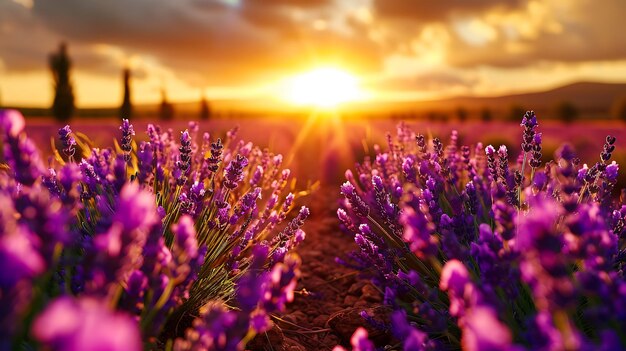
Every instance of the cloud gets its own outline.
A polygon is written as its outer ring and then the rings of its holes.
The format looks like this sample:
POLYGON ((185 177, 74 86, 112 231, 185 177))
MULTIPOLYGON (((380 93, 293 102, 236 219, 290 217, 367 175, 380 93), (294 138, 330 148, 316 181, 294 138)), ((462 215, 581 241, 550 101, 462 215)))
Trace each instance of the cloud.
POLYGON ((525 0, 445 0, 429 1, 385 0, 374 0, 374 7, 377 13, 381 18, 413 20, 427 22, 432 21, 445 21, 450 15, 457 14, 480 13, 490 9, 497 8, 509 9, 514 8, 526 2, 525 0))
POLYGON ((196 87, 250 86, 272 81, 319 64, 337 64, 377 81, 386 89, 408 90, 471 89, 479 84, 473 78, 486 68, 509 70, 535 69, 543 64, 613 62, 626 58, 626 38, 620 32, 626 7, 626 0, 593 1, 589 0, 447 0, 436 1, 406 0, 56 0, 32 0, 32 9, 25 0, 0 0, 0 70, 18 72, 48 69, 46 59, 62 40, 67 41, 74 67, 87 73, 118 79, 121 67, 130 62, 137 70, 137 78, 150 77, 151 81, 170 83, 172 76, 196 87))
POLYGON ((329 15, 332 2, 319 0, 295 1, 278 0, 268 1, 250 0, 231 5, 221 1, 172 0, 111 0, 107 1, 87 0, 59 0, 55 1, 35 0, 33 11, 47 26, 70 41, 85 44, 101 43, 120 47, 131 55, 141 55, 154 58, 162 64, 175 70, 188 79, 211 84, 221 84, 249 80, 262 80, 318 60, 347 62, 357 70, 374 67, 380 63, 382 53, 378 52, 375 44, 366 38, 334 31, 320 31, 313 28, 311 14, 329 15), (311 18, 297 18, 293 12, 304 7, 311 18))
POLYGON ((0 0, 0 56, 7 70, 18 71, 28 70, 46 65, 45 59, 47 55, 46 47, 58 39, 55 35, 46 29, 32 14, 28 8, 15 2, 7 0, 0 0))
POLYGON ((619 0, 609 0, 601 2, 583 1, 553 1, 531 2, 524 8, 516 11, 495 13, 483 16, 481 23, 491 36, 477 44, 458 31, 452 36, 447 48, 446 63, 459 67, 489 66, 502 67, 518 67, 534 65, 540 62, 579 62, 619 60, 626 57, 626 38, 615 28, 621 28, 623 21, 623 13, 626 13, 626 2, 619 0))
MULTIPOLYGON (((12 1, 0 0, 0 56, 5 70, 13 72, 28 72, 44 70, 48 67, 47 57, 58 48, 59 43, 65 40, 64 36, 49 30, 43 22, 32 13, 28 7, 12 1)), ((75 66, 85 67, 90 71, 97 74, 107 75, 119 72, 121 64, 105 54, 94 49, 92 44, 70 48, 71 58, 75 66)))

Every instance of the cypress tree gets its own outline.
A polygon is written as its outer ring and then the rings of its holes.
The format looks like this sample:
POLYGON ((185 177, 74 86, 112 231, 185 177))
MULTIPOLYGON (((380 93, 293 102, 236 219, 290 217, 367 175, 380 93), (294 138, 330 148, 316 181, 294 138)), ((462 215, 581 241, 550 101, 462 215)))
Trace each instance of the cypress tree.
POLYGON ((53 77, 55 93, 52 108, 52 113, 55 118, 61 121, 65 121, 71 118, 75 109, 75 101, 72 84, 70 78, 71 61, 68 56, 67 51, 67 45, 64 43, 60 43, 58 52, 54 53, 49 56, 49 64, 53 77))
POLYGON ((119 111, 119 117, 122 119, 130 119, 132 115, 132 106, 130 92, 130 68, 124 68, 123 73, 123 86, 124 88, 123 101, 119 111))

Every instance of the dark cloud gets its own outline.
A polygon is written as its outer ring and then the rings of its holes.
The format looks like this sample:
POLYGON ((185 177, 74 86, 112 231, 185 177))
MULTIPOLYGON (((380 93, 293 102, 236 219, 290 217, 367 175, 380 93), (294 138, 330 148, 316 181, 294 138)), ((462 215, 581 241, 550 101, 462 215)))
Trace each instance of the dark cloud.
POLYGON ((383 18, 412 20, 423 21, 442 21, 447 19, 449 15, 457 13, 479 13, 486 10, 498 7, 508 9, 513 8, 525 3, 525 0, 435 0, 431 1, 425 0, 374 0, 374 7, 377 15, 383 18))
POLYGON ((301 8, 321 7, 333 4, 335 2, 332 0, 241 0, 244 6, 251 4, 255 4, 268 6, 272 7, 277 5, 294 7, 301 8))
POLYGON ((8 70, 15 71, 22 71, 40 68, 45 65, 45 58, 48 54, 46 50, 50 49, 50 44, 59 39, 52 34, 34 18, 29 10, 20 5, 9 0, 0 0, 0 58, 8 70))
POLYGON ((35 0, 34 13, 51 28, 73 41, 83 43, 104 43, 121 47, 129 53, 153 56, 163 64, 174 69, 187 79, 212 84, 232 83, 238 81, 266 79, 282 71, 289 71, 319 58, 348 61, 353 67, 365 69, 377 66, 382 59, 382 53, 377 51, 377 47, 367 39, 352 37, 348 34, 329 31, 320 33, 312 28, 311 23, 302 23, 293 18, 287 10, 288 6, 305 5, 312 11, 314 6, 323 14, 329 1, 243 1, 237 5, 231 6, 219 1, 177 0, 111 0, 107 1, 87 0, 59 0, 55 1, 35 0))
MULTIPOLYGON (((47 59, 51 52, 57 50, 59 43, 66 39, 64 35, 59 35, 51 31, 28 9, 12 1, 0 0, 0 58, 4 64, 6 69, 13 72, 33 71, 46 69, 48 64, 47 59)), ((110 58, 95 51, 89 46, 69 47, 74 64, 87 68, 94 73, 106 75, 119 72, 120 66, 110 58)))
MULTIPOLYGON (((394 54, 406 57, 414 56, 418 66, 420 54, 428 53, 430 46, 418 46, 422 33, 433 23, 446 36, 434 47, 445 46, 443 56, 446 64, 454 67, 471 68, 480 66, 515 67, 531 67, 540 62, 569 62, 626 59, 626 37, 620 32, 626 7, 625 0, 605 0, 601 2, 569 0, 548 0, 537 4, 559 4, 559 10, 549 10, 548 16, 562 28, 560 32, 539 26, 534 35, 511 35, 505 27, 518 25, 514 23, 491 23, 496 35, 480 43, 468 41, 467 33, 459 33, 458 20, 463 19, 483 19, 487 11, 496 10, 501 14, 528 14, 528 0, 372 0, 372 21, 362 21, 354 15, 344 13, 346 0, 112 0, 34 0, 32 10, 9 0, 0 0, 0 57, 9 71, 46 69, 46 58, 62 40, 67 40, 75 67, 93 73, 109 75, 118 73, 124 60, 94 49, 99 43, 120 48, 127 57, 137 55, 153 58, 176 73, 180 78, 197 85, 232 85, 270 80, 319 63, 340 63, 359 73, 375 74, 381 71, 386 58, 394 54), (312 24, 316 21, 326 24, 316 27, 312 24)), ((438 87, 469 86, 476 83, 449 73, 434 73, 429 75, 395 81, 394 86, 409 89, 434 89, 438 87)), ((529 26, 537 24, 528 16, 529 26)))

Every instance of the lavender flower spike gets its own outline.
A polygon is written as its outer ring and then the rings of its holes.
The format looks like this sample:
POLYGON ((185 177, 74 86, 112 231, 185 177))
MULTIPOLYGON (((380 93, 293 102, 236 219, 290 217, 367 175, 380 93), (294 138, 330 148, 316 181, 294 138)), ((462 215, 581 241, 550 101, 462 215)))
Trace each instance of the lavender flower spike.
POLYGON ((248 164, 248 159, 241 155, 237 155, 234 160, 231 161, 224 171, 224 186, 229 189, 235 189, 238 185, 238 183, 242 181, 244 177, 243 170, 248 164))
POLYGON ((113 351, 138 351, 143 349, 138 325, 130 316, 109 310, 106 303, 90 298, 83 298, 76 300, 66 297, 61 297, 52 302, 42 314, 38 316, 33 325, 32 332, 34 337, 51 350, 86 351, 106 350, 113 351))
POLYGON ((24 128, 24 119, 18 111, 12 110, 0 110, 0 127, 2 127, 4 136, 4 157, 14 173, 17 181, 25 185, 31 185, 40 177, 45 174, 45 170, 35 146, 33 142, 22 133, 24 128))
POLYGON ((523 141, 521 145, 523 152, 531 152, 533 144, 533 140, 535 136, 535 129, 538 125, 536 116, 534 111, 527 111, 524 116, 522 122, 520 126, 524 127, 523 137, 523 141))
POLYGON ((132 138, 135 134, 132 124, 130 124, 128 119, 123 119, 122 124, 119 129, 122 131, 122 135, 120 147, 124 153, 124 158, 127 163, 131 158, 130 153, 132 150, 132 138))
POLYGON ((175 234, 175 241, 177 246, 183 250, 180 251, 191 258, 197 257, 198 253, 198 246, 196 238, 196 232, 194 226, 193 217, 186 215, 182 215, 177 224, 173 225, 172 230, 175 234))
POLYGON ((181 145, 179 149, 180 152, 179 159, 176 163, 176 170, 177 184, 182 185, 186 183, 187 179, 187 175, 189 174, 191 163, 191 154, 192 150, 191 145, 191 137, 186 129, 181 135, 180 140, 181 145))
POLYGON ((72 132, 69 125, 67 125, 64 127, 59 129, 58 133, 63 147, 64 154, 70 158, 74 156, 75 152, 76 141, 71 135, 72 132))
POLYGON ((353 210, 357 216, 362 217, 367 217, 369 214, 370 208, 361 198, 356 192, 355 187, 351 183, 347 181, 341 187, 341 194, 347 198, 351 205, 353 210))

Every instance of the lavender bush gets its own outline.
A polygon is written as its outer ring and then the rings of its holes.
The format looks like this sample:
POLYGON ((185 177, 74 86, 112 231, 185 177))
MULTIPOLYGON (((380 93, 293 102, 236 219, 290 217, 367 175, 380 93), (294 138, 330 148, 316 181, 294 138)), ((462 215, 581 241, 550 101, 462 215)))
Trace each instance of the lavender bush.
MULTIPOLYGON (((347 182, 340 188, 344 198, 338 213, 342 227, 353 236, 359 249, 340 261, 359 270, 370 278, 384 295, 384 301, 394 309, 388 324, 371 326, 388 330, 405 350, 463 349, 474 350, 626 350, 626 280, 624 276, 626 207, 614 197, 619 165, 611 161, 615 138, 608 135, 598 161, 591 166, 581 163, 570 146, 564 145, 556 152, 555 160, 543 164, 541 136, 535 114, 530 110, 523 116, 521 155, 511 158, 506 147, 479 144, 473 147, 458 145, 458 136, 454 131, 446 148, 439 138, 428 139, 400 125, 396 140, 389 136, 386 152, 378 148, 374 159, 367 158, 356 166, 356 172, 346 171, 347 182)), ((352 338, 355 349, 374 350, 362 330, 352 338)), ((364 323, 372 318, 363 312, 364 323)))
POLYGON ((4 110, 0 114, 5 164, 0 175, 0 267, 0 350, 40 347, 53 350, 137 350, 141 349, 212 350, 242 349, 253 336, 272 327, 271 314, 280 312, 293 297, 295 282, 299 275, 299 259, 290 251, 306 236, 301 228, 309 212, 304 206, 295 216, 290 215, 297 194, 286 194, 290 171, 281 167, 282 157, 236 139, 236 130, 229 132, 224 142, 206 133, 198 137, 198 125, 194 123, 179 135, 148 125, 148 139, 136 145, 134 128, 127 120, 123 121, 115 148, 97 149, 67 126, 59 130, 60 147, 47 169, 33 143, 24 133, 24 120, 18 112, 4 110))

